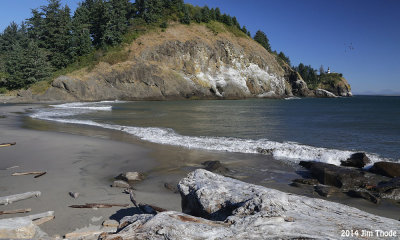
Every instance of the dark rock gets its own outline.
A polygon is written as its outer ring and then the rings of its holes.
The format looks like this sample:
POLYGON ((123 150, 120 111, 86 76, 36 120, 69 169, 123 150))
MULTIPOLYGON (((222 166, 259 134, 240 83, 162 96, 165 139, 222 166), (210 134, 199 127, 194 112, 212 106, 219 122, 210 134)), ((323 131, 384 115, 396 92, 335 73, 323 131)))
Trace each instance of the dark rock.
POLYGON ((395 200, 400 200, 400 177, 395 177, 397 178, 394 178, 389 181, 384 181, 380 182, 375 188, 372 189, 378 192, 380 197, 383 198, 395 200))
POLYGON ((294 179, 293 181, 294 183, 298 183, 308 185, 318 185, 319 183, 317 179, 294 179))
POLYGON ((205 169, 212 172, 223 174, 225 174, 229 173, 230 170, 226 167, 219 161, 207 161, 202 163, 202 165, 206 167, 203 168, 205 169))
POLYGON ((377 162, 370 168, 370 172, 394 178, 395 177, 400 177, 400 163, 388 162, 377 162))
POLYGON ((364 190, 351 190, 347 192, 348 195, 352 197, 361 198, 365 199, 376 204, 379 204, 380 202, 380 198, 374 194, 368 191, 364 190))
POLYGON ((307 165, 311 173, 321 184, 333 186, 340 188, 351 189, 356 188, 363 185, 367 181, 362 172, 356 169, 345 168, 337 166, 330 164, 319 162, 308 162, 307 165))
POLYGON ((346 166, 351 167, 362 168, 367 164, 371 162, 369 158, 367 157, 365 153, 359 152, 360 153, 355 153, 350 156, 346 161, 341 161, 341 166, 346 166))
POLYGON ((317 185, 315 186, 314 187, 314 191, 318 193, 321 196, 326 197, 330 197, 335 194, 339 193, 341 191, 337 188, 332 186, 321 185, 317 185))
POLYGON ((314 162, 306 161, 300 161, 299 165, 307 169, 310 169, 313 163, 314 162))
POLYGON ((179 193, 179 192, 178 188, 176 184, 164 183, 164 187, 174 193, 179 193))

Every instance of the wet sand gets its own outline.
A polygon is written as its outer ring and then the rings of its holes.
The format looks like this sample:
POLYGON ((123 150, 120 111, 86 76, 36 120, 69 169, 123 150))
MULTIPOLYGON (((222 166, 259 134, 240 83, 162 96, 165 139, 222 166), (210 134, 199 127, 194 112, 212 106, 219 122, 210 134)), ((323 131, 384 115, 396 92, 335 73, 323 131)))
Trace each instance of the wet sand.
MULTIPOLYGON (((163 188, 165 183, 175 184, 189 172, 201 166, 201 162, 212 160, 221 161, 232 170, 235 177, 244 181, 288 192, 317 197, 313 193, 287 185, 295 178, 300 178, 301 168, 295 164, 282 162, 264 155, 217 152, 184 149, 179 147, 165 146, 140 141, 125 133, 92 127, 47 122, 24 117, 25 109, 40 107, 40 105, 1 105, 0 116, 7 116, 0 119, 0 142, 18 142, 15 146, 0 148, 0 197, 30 191, 42 191, 42 197, 17 202, 6 206, 0 206, 0 211, 22 208, 32 208, 32 214, 51 210, 55 211, 55 219, 40 226, 50 236, 56 234, 63 235, 76 229, 91 225, 99 225, 105 220, 110 218, 118 220, 125 215, 133 214, 133 208, 85 209, 74 209, 67 207, 72 204, 97 203, 130 203, 128 195, 123 193, 123 189, 110 187, 114 176, 127 171, 138 171, 146 174, 146 179, 134 185, 137 201, 155 205, 170 210, 180 211, 180 195, 163 188), (10 176, 14 172, 24 171, 47 171, 46 175, 36 179, 31 176, 10 176), (80 192, 79 198, 74 199, 67 195, 69 191, 80 192), (20 167, 8 170, 3 170, 16 165, 20 167)), ((399 207, 384 201, 379 206, 360 199, 353 199, 346 196, 329 199, 350 205, 372 213, 396 219, 399 207)), ((28 215, 28 214, 1 215, 0 218, 4 218, 28 215)))

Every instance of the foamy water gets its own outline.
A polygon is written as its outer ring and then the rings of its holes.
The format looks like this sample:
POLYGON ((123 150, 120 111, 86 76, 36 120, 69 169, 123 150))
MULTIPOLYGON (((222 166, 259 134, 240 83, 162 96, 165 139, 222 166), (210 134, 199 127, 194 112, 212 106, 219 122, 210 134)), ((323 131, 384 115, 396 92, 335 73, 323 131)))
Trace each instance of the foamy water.
MULTIPOLYGON (((301 160, 312 161, 318 161, 340 165, 340 161, 348 158, 355 151, 350 151, 309 146, 294 142, 279 142, 266 139, 248 139, 232 137, 192 136, 187 136, 179 134, 171 128, 149 127, 140 127, 101 123, 91 120, 86 120, 78 119, 79 115, 91 113, 99 111, 112 111, 112 105, 119 102, 107 102, 81 103, 71 103, 49 106, 51 108, 41 109, 36 112, 31 114, 32 118, 58 122, 93 126, 108 129, 125 132, 144 141, 160 144, 178 146, 190 149, 199 149, 215 151, 220 151, 255 154, 258 154, 257 149, 261 148, 270 150, 271 154, 277 159, 296 162, 301 160)), ((367 153, 372 162, 380 161, 389 159, 379 157, 377 154, 367 153)))

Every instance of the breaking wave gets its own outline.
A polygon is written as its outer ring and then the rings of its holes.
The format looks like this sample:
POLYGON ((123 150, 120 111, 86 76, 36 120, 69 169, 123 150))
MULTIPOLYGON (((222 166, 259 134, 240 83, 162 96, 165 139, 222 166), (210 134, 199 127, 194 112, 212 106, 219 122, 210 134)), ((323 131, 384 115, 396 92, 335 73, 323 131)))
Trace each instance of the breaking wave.
MULTIPOLYGON (((319 161, 333 164, 340 165, 340 161, 349 158, 353 151, 340 150, 309 146, 294 142, 278 142, 265 139, 257 139, 259 140, 228 137, 189 136, 180 135, 173 130, 168 128, 148 127, 139 127, 100 123, 90 120, 83 120, 67 118, 76 115, 83 114, 95 111, 112 111, 112 106, 108 104, 116 102, 96 102, 94 103, 71 103, 56 105, 52 105, 51 108, 41 109, 31 115, 32 118, 67 123, 86 125, 121 131, 128 133, 142 140, 154 143, 185 147, 185 148, 244 153, 259 153, 261 149, 265 150, 275 158, 297 162, 301 160, 310 161, 319 161)), ((371 161, 374 162, 390 159, 384 159, 375 154, 367 154, 371 161)))

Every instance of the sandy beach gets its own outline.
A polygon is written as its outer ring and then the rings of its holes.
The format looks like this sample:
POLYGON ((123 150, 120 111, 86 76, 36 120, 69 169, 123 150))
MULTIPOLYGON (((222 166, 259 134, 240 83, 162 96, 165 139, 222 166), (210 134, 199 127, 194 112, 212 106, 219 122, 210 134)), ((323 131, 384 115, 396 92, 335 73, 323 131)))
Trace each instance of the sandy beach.
MULTIPOLYGON (((31 119, 25 116, 25 111, 42 105, 4 105, 0 107, 0 142, 17 142, 15 146, 0 148, 0 196, 4 196, 31 191, 41 191, 42 196, 0 207, 0 211, 24 208, 32 208, 32 213, 1 215, 0 219, 21 216, 48 211, 55 211, 55 219, 42 225, 41 229, 51 236, 58 235, 62 236, 79 228, 92 225, 100 225, 104 220, 111 219, 119 220, 124 216, 134 214, 133 207, 122 208, 118 207, 99 209, 74 209, 67 206, 75 204, 104 203, 130 204, 129 195, 124 193, 122 188, 114 188, 110 186, 118 174, 129 171, 137 171, 145 174, 146 179, 134 185, 137 201, 158 206, 170 210, 181 211, 181 200, 180 195, 164 188, 164 182, 174 185, 189 172, 201 167, 202 162, 210 160, 219 160, 235 172, 235 178, 292 193, 316 197, 313 193, 289 186, 292 179, 299 178, 298 172, 300 167, 295 164, 288 164, 271 158, 267 160, 265 155, 250 155, 245 154, 192 150, 176 147, 147 143, 136 140, 127 134, 108 130, 70 124, 52 123, 31 119), (44 176, 34 179, 32 175, 24 176, 11 176, 12 172, 47 171, 44 176), (262 175, 251 175, 254 168, 265 169, 262 175), (73 199, 67 194, 71 191, 81 193, 77 199, 73 199), (12 166, 19 166, 8 170, 12 166)), ((347 204, 368 212, 391 218, 398 217, 392 206, 384 201, 378 206, 365 200, 340 197, 329 200, 347 204)))

